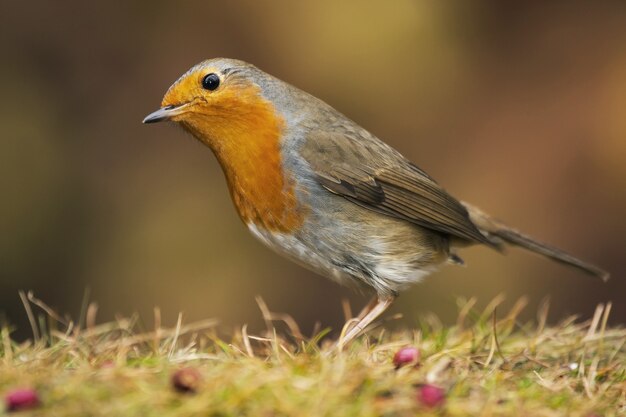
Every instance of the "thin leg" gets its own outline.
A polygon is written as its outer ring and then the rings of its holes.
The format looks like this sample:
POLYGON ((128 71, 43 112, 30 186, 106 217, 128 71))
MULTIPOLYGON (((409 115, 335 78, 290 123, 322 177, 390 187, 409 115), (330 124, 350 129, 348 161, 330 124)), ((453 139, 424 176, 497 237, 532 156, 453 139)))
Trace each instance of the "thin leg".
POLYGON ((362 309, 359 313, 357 317, 349 318, 344 326, 344 330, 346 333, 351 329, 359 322, 375 307, 378 302, 378 297, 374 295, 370 300, 362 309))
POLYGON ((360 321, 375 307, 378 302, 378 298, 379 297, 375 296, 370 299, 370 300, 367 305, 365 305, 358 315, 356 320, 360 321))
POLYGON ((368 304, 361 313, 363 313, 367 310, 366 314, 352 327, 347 332, 337 343, 337 347, 340 351, 347 344, 360 334, 363 330, 385 311, 392 304, 396 297, 387 297, 385 298, 377 298, 376 303, 370 308, 372 303, 368 304))

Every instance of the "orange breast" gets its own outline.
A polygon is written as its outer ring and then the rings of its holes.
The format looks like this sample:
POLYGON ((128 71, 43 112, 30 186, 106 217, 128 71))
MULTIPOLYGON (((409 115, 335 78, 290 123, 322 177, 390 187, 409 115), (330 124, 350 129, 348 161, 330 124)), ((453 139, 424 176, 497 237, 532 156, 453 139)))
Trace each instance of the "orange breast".
POLYGON ((283 171, 280 147, 285 123, 275 110, 273 105, 261 97, 257 88, 249 86, 228 92, 223 92, 219 102, 198 112, 182 121, 183 126, 213 150, 225 174, 232 198, 240 216, 246 224, 252 223, 267 230, 282 232, 291 232, 299 227, 304 220, 305 210, 299 205, 295 194, 293 180, 283 171))

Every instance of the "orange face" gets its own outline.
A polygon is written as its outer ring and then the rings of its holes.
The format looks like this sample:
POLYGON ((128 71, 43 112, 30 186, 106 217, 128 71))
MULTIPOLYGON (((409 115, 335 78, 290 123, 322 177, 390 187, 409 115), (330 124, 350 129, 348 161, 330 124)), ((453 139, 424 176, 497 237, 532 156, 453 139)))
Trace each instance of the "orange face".
POLYGON ((302 213, 298 210, 291 180, 283 172, 281 160, 281 141, 285 122, 272 103, 262 96, 261 89, 248 75, 239 74, 236 69, 222 69, 208 65, 200 65, 191 70, 170 87, 162 102, 162 108, 148 116, 143 122, 149 123, 164 120, 171 120, 177 122, 214 151, 224 171, 235 206, 244 222, 251 223, 271 230, 288 231, 300 224, 302 220, 302 213))
POLYGON ((225 69, 221 70, 216 66, 200 65, 193 68, 185 74, 168 89, 161 103, 162 108, 148 116, 143 122, 149 123, 164 120, 169 120, 182 123, 186 125, 202 125, 205 135, 214 133, 219 136, 226 129, 236 129, 242 124, 246 124, 259 116, 258 111, 272 105, 261 97, 260 88, 250 79, 235 73, 232 69, 225 69))
POLYGON ((242 94, 246 89, 254 89, 254 83, 242 77, 232 77, 228 71, 220 71, 217 67, 201 66, 191 70, 185 74, 169 88, 162 101, 162 108, 170 108, 174 111, 169 119, 175 121, 180 121, 192 118, 194 114, 204 117, 223 116, 224 112, 240 106, 250 99, 242 94))

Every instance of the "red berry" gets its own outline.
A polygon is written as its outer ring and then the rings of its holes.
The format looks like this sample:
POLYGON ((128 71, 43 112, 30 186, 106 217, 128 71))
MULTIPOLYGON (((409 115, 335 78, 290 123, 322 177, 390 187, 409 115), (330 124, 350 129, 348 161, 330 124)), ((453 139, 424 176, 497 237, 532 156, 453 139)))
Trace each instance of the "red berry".
POLYGON ((419 362, 420 358, 420 351, 415 347, 404 347, 397 351, 394 356, 393 361, 394 365, 398 368, 405 366, 409 364, 413 364, 415 365, 419 362))
POLYGON ((178 391, 184 393, 195 393, 201 381, 201 375, 199 371, 194 368, 189 367, 185 368, 182 368, 173 373, 171 380, 172 386, 178 391))
POLYGON ((16 411, 28 409, 37 407, 40 403, 38 394, 34 389, 28 388, 24 388, 22 389, 16 389, 9 392, 5 395, 5 402, 7 411, 16 411))
POLYGON ((429 384, 425 384, 420 387, 418 393, 418 398, 421 404, 429 408, 433 408, 442 405, 445 401, 445 393, 443 389, 434 385, 429 384))

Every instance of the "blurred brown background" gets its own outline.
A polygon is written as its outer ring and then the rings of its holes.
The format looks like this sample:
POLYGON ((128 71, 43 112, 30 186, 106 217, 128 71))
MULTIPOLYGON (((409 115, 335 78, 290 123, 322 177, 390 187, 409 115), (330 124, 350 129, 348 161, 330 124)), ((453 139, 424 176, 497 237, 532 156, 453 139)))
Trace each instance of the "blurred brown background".
POLYGON ((141 118, 157 108, 167 87, 192 65, 208 57, 224 56, 245 60, 325 100, 404 153, 458 197, 471 202, 524 231, 607 268, 614 276, 607 284, 515 249, 505 257, 482 247, 464 251, 467 268, 449 266, 401 296, 391 312, 404 312, 406 324, 414 324, 418 315, 433 312, 450 323, 456 314, 455 296, 478 296, 480 307, 503 291, 510 304, 520 296, 529 295, 528 318, 544 296, 552 297, 552 320, 574 313, 589 316, 598 302, 614 301, 613 322, 626 322, 625 238, 626 186, 626 2, 579 3, 398 1, 394 2, 270 1, 125 1, 89 2, 74 0, 62 2, 0 2, 0 314, 26 335, 30 332, 17 290, 28 289, 63 313, 77 315, 86 286, 100 306, 99 321, 137 311, 149 324, 153 306, 161 306, 165 324, 173 325, 180 310, 188 320, 219 316, 226 329, 245 323, 258 327, 262 321, 253 296, 262 295, 272 310, 291 313, 308 333, 316 320, 335 328, 343 322, 340 300, 348 296, 355 307, 366 300, 271 253, 249 235, 234 212, 219 168, 210 151, 171 125, 142 126, 141 118))

